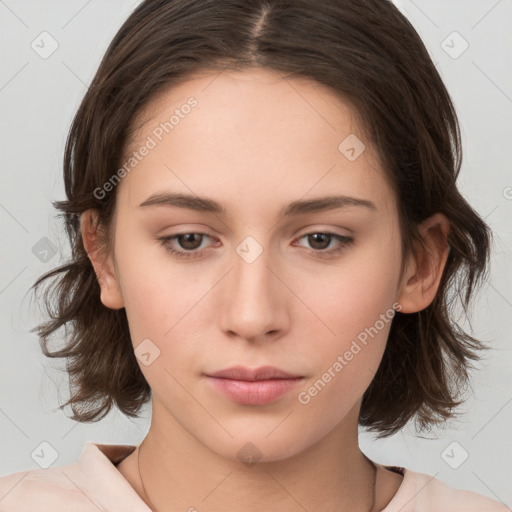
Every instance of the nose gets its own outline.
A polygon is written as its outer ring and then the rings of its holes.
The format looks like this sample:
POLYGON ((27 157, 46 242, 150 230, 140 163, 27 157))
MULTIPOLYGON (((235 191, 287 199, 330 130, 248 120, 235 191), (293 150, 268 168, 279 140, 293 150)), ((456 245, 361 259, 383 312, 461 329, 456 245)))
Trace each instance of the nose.
POLYGON ((234 253, 233 268, 226 277, 219 292, 220 298, 220 308, 219 317, 220 327, 227 336, 234 338, 241 338, 251 342, 266 341, 280 337, 289 329, 289 313, 288 309, 289 301, 286 296, 286 288, 276 276, 276 272, 265 250, 253 261, 234 253))

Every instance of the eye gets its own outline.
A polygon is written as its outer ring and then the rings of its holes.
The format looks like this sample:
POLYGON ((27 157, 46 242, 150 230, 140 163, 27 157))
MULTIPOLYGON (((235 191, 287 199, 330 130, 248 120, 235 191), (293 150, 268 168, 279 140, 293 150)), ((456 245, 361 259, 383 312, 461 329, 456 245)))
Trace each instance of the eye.
POLYGON ((340 253, 348 246, 354 242, 353 238, 329 232, 314 232, 302 236, 297 240, 306 239, 312 248, 312 252, 316 255, 321 256, 333 256, 340 253), (338 242, 333 248, 331 242, 338 242))
POLYGON ((198 250, 201 246, 204 239, 212 237, 203 233, 194 233, 189 233, 176 234, 172 236, 164 237, 158 239, 167 251, 176 256, 182 258, 200 257, 204 251, 204 247, 202 250, 198 250), (175 247, 180 245, 181 249, 175 247))
MULTIPOLYGON (((188 258, 201 257, 207 249, 203 245, 204 239, 213 239, 208 234, 190 232, 159 238, 158 240, 165 249, 173 255, 179 258, 188 258)), ((354 242, 353 238, 329 232, 313 232, 302 236, 298 240, 306 239, 312 248, 310 252, 317 256, 324 257, 334 256, 342 252, 348 246, 354 242), (332 242, 337 242, 337 245, 332 246, 332 242)))

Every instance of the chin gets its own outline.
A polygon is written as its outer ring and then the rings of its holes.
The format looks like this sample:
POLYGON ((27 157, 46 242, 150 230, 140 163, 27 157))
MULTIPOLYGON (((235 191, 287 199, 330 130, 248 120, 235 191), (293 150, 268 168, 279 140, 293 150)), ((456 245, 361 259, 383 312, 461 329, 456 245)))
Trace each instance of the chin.
POLYGON ((271 429, 258 429, 253 427, 254 435, 247 431, 243 434, 237 435, 232 431, 233 439, 223 435, 223 439, 205 439, 203 443, 220 456, 226 459, 236 462, 240 462, 249 467, 257 464, 277 462, 286 460, 303 452, 316 443, 317 439, 305 439, 302 431, 292 432, 288 429, 282 429, 280 433, 274 432, 268 435, 271 429))

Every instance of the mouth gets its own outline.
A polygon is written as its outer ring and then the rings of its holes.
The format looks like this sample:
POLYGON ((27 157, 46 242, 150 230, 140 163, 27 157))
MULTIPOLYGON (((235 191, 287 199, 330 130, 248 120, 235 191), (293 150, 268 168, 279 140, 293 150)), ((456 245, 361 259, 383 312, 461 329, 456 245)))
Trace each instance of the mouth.
POLYGON ((250 405, 261 405, 270 404, 289 392, 305 379, 303 376, 291 374, 275 367, 268 366, 252 369, 240 366, 236 366, 227 369, 212 373, 206 374, 207 379, 215 391, 219 392, 232 401, 239 404, 250 405))

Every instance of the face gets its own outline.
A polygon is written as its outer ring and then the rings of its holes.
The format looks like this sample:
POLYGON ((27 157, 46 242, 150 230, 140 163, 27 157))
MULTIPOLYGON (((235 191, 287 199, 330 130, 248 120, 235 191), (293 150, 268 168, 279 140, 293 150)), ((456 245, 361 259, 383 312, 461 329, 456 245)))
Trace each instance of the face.
POLYGON ((241 72, 204 73, 168 91, 147 106, 127 151, 128 171, 116 188, 115 239, 112 261, 113 278, 102 288, 102 300, 108 307, 125 307, 140 367, 153 392, 153 415, 168 427, 185 433, 222 456, 235 459, 243 446, 269 461, 289 457, 338 432, 355 431, 360 401, 378 368, 401 293, 400 267, 401 259, 398 217, 394 197, 377 157, 356 124, 353 109, 332 92, 318 84, 298 78, 284 80, 271 70, 252 69, 241 72), (251 370, 270 365, 294 377, 280 380, 260 373, 260 383, 241 381, 251 375, 231 374, 232 379, 212 377, 214 373, 238 366, 251 370))

